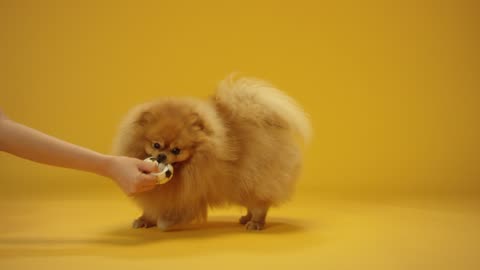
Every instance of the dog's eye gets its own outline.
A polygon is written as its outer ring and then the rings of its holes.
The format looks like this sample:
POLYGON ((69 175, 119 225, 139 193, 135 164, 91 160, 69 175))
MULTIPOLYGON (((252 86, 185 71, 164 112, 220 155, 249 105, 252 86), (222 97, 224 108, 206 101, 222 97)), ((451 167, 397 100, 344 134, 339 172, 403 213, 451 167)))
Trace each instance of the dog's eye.
POLYGON ((181 151, 180 149, 176 147, 177 148, 173 148, 171 151, 171 153, 175 155, 179 155, 181 151))
POLYGON ((158 143, 153 143, 153 147, 156 149, 160 149, 161 147, 162 146, 158 143))

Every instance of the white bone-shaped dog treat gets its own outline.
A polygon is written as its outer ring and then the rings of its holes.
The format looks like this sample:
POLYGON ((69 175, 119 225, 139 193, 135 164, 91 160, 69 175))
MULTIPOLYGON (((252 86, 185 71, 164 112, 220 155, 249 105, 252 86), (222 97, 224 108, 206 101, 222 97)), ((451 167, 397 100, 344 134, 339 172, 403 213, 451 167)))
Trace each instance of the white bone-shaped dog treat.
POLYGON ((172 165, 170 164, 158 163, 155 157, 149 157, 145 159, 145 161, 150 162, 152 162, 157 165, 159 169, 159 173, 152 173, 153 176, 154 174, 157 178, 157 183, 160 184, 164 184, 168 182, 173 176, 173 174, 174 170, 172 165))

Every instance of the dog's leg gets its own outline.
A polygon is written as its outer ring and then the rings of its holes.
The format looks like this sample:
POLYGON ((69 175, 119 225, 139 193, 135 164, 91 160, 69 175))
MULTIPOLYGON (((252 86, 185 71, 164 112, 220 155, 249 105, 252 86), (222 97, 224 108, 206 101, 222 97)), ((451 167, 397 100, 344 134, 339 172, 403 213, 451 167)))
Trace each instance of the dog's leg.
POLYGON ((243 225, 244 225, 249 222, 252 218, 252 214, 250 210, 248 208, 247 214, 245 216, 241 216, 240 220, 239 218, 239 223, 243 225))
POLYGON ((157 220, 156 227, 163 231, 166 231, 174 225, 177 223, 174 221, 162 218, 158 218, 157 220))
POLYGON ((181 223, 181 216, 178 215, 178 213, 172 213, 166 212, 168 213, 165 213, 157 219, 156 224, 157 228, 158 228, 163 231, 167 231, 177 224, 181 223))
POLYGON ((249 213, 251 213, 251 219, 247 222, 245 226, 247 230, 252 231, 261 230, 264 228, 266 216, 268 211, 268 207, 257 207, 249 209, 249 213))
POLYGON ((155 226, 155 222, 153 222, 149 220, 143 215, 133 221, 132 227, 136 229, 139 228, 147 228, 155 226))

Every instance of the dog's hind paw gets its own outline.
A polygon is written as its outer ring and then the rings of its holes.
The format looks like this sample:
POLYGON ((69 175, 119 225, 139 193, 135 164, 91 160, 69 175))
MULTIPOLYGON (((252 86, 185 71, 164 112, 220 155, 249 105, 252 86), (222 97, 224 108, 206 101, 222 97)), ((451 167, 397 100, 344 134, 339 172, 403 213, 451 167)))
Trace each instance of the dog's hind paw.
POLYGON ((263 229, 264 227, 264 223, 260 222, 258 222, 250 220, 250 221, 247 222, 245 226, 246 230, 251 231, 258 231, 263 229))
POLYGON ((246 216, 241 216, 239 220, 239 223, 243 225, 247 224, 251 219, 251 215, 244 215, 246 216))

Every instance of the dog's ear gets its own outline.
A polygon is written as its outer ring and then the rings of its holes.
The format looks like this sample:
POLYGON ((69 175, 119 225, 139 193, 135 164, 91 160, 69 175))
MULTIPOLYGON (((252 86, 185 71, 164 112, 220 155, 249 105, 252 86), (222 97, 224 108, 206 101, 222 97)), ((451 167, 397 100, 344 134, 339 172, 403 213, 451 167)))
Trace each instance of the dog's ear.
POLYGON ((190 116, 189 120, 189 124, 193 131, 201 131, 207 134, 211 134, 211 132, 207 126, 206 125, 204 121, 198 113, 192 113, 190 116))
POLYGON ((202 120, 199 115, 200 114, 194 113, 192 113, 189 117, 189 123, 188 123, 190 127, 194 130, 204 130, 205 128, 204 122, 202 120))
POLYGON ((154 116, 151 112, 147 111, 145 111, 141 113, 138 118, 135 122, 136 124, 141 126, 145 126, 150 123, 154 120, 154 116))

